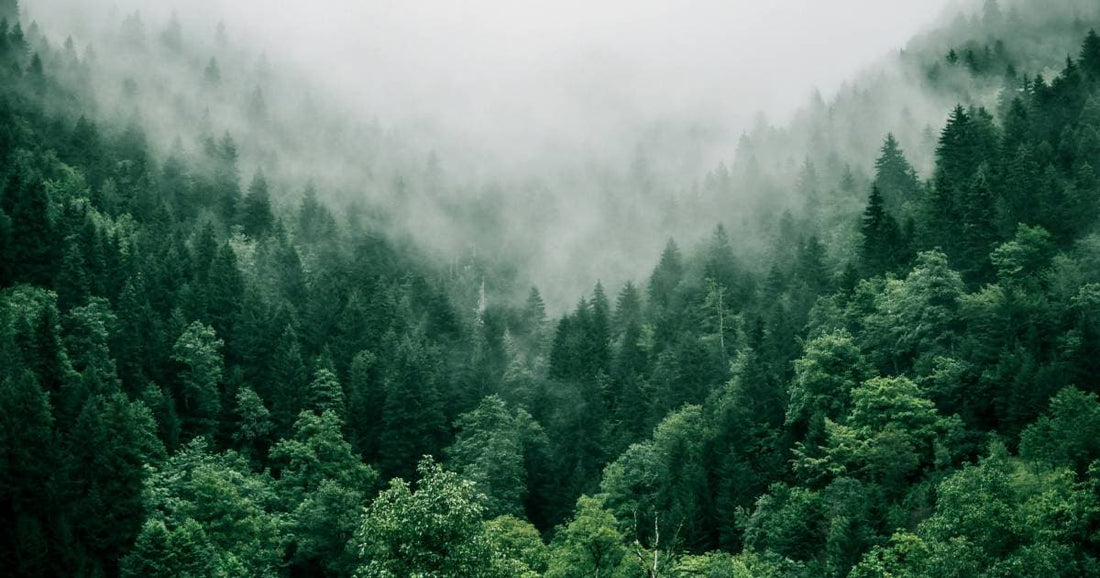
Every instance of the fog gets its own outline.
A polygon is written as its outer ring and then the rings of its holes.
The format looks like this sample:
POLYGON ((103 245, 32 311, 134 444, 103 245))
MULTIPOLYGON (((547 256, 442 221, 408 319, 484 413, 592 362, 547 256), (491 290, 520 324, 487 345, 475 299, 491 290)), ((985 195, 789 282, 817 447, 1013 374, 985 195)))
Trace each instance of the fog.
MULTIPOLYGON (((737 136, 759 111, 781 122, 817 87, 828 97, 845 80, 905 42, 943 12, 948 0, 911 0, 884 2, 871 0, 685 1, 664 0, 585 2, 579 0, 518 2, 500 0, 433 2, 330 0, 291 3, 248 0, 198 0, 183 3, 158 0, 123 0, 107 6, 125 14, 139 9, 147 23, 160 25, 174 10, 187 27, 213 31, 213 22, 223 19, 232 38, 309 73, 312 83, 359 111, 388 125, 427 127, 463 141, 457 150, 490 154, 506 163, 545 161, 546 150, 615 148, 607 141, 629 141, 641 121, 674 120, 685 123, 704 123, 711 131, 737 136)), ((61 0, 23 2, 32 16, 48 21, 71 17, 82 9, 61 0)), ((454 141, 441 139, 440 149, 454 141)))
MULTIPOLYGON (((503 297, 522 295, 529 284, 538 284, 555 310, 568 306, 599 279, 609 286, 645 277, 668 237, 689 247, 720 223, 726 224, 744 259, 762 261, 773 225, 782 211, 806 212, 795 191, 801 164, 816 164, 817 188, 827 192, 851 172, 856 187, 829 202, 832 218, 855 221, 866 195, 863 185, 885 132, 894 132, 919 170, 929 167, 935 134, 954 102, 994 105, 1001 85, 983 86, 960 76, 950 93, 935 94, 926 89, 924 63, 905 62, 903 50, 929 26, 980 17, 981 2, 836 0, 718 1, 511 2, 500 0, 425 2, 327 0, 275 4, 250 0, 122 0, 108 6, 61 0, 26 0, 24 8, 59 45, 69 31, 80 45, 111 53, 98 59, 102 115, 124 120, 137 114, 162 151, 178 136, 194 158, 203 136, 230 132, 240 145, 242 179, 261 168, 272 179, 276 195, 291 207, 309 180, 337 207, 361 200, 385 210, 388 234, 409 236, 444 259, 514 270, 513 278, 488 290, 503 297), (157 41, 173 17, 182 25, 184 50, 169 54, 157 41), (272 121, 261 126, 247 120, 250 95, 262 88, 272 121), (123 20, 140 23, 142 43, 113 42, 123 20), (202 68, 216 55, 224 79, 217 88, 203 87, 202 68), (138 79, 137 100, 120 88, 123 79, 138 79)), ((922 40, 933 55, 956 40, 949 36, 922 40)), ((838 261, 848 246, 844 239, 824 239, 838 261)), ((1058 64, 1063 46, 1052 46, 1052 65, 1058 64)))
POLYGON ((323 0, 309 3, 284 3, 273 10, 267 2, 220 0, 209 8, 254 44, 315 73, 320 85, 387 123, 417 123, 462 136, 466 146, 502 157, 505 162, 538 161, 544 147, 612 148, 607 140, 628 140, 639 122, 669 119, 707 124, 710 129, 736 135, 759 111, 781 122, 817 87, 827 95, 856 72, 899 47, 943 10, 946 0, 881 2, 871 0, 689 1, 668 0, 585 2, 580 0, 520 2, 500 0, 433 2, 323 0))

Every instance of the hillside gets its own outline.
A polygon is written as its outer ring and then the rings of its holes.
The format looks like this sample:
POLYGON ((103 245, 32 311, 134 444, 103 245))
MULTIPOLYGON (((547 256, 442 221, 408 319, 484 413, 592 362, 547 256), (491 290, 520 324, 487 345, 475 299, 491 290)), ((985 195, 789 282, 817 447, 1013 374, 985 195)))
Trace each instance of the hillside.
POLYGON ((647 156, 685 144, 676 127, 649 131, 626 168, 609 163, 554 174, 490 177, 452 170, 421 139, 309 94, 305 76, 234 43, 227 30, 193 35, 176 16, 154 26, 137 14, 101 14, 72 31, 46 29, 10 0, 0 4, 0 500, 0 562, 15 575, 650 576, 1100 576, 1100 229, 1100 8, 1092 2, 985 2, 921 36, 827 101, 817 97, 785 127, 763 122, 740 138, 734 158, 703 170, 703 150, 680 151, 689 162, 664 164, 647 156), (570 307, 551 304, 528 281, 542 277, 570 307), (578 209, 562 191, 572 185, 592 197, 578 209), (638 260, 655 258, 647 277, 630 279, 638 260))

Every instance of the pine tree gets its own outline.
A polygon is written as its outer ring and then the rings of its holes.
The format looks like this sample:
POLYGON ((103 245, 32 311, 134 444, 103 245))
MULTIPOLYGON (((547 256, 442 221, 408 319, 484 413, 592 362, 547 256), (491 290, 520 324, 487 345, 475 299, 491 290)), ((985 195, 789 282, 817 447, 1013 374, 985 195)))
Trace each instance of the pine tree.
POLYGON ((883 199, 876 186, 873 186, 867 206, 862 216, 860 254, 861 268, 865 276, 874 276, 893 271, 901 264, 904 257, 904 250, 901 233, 896 221, 886 211, 883 199))
POLYGON ((589 375, 596 376, 601 372, 605 374, 609 373, 610 358, 611 324, 611 313, 609 301, 601 283, 597 282, 595 287, 591 304, 591 314, 586 349, 590 361, 587 371, 589 375))
POLYGON ((58 507, 62 467, 48 394, 40 387, 33 372, 14 369, 0 381, 0 505, 0 510, 7 521, 0 529, 0 558, 8 561, 10 572, 21 575, 44 575, 57 572, 57 557, 51 562, 50 550, 66 546, 54 542, 59 536, 52 536, 64 522, 58 507))
POLYGON ((932 190, 926 195, 923 215, 926 234, 926 246, 941 247, 953 256, 957 256, 957 218, 975 173, 984 162, 992 166, 1000 138, 989 114, 983 109, 964 110, 961 106, 956 106, 941 134, 936 151, 936 168, 932 190))
POLYGON ((178 378, 180 386, 179 396, 185 434, 189 436, 203 435, 213 436, 221 408, 221 394, 219 386, 223 378, 224 362, 220 351, 224 343, 216 334, 213 328, 196 321, 191 324, 175 343, 172 354, 173 358, 181 367, 178 378))
POLYGON ((10 243, 7 256, 11 259, 4 266, 11 281, 32 283, 42 286, 50 286, 60 250, 54 224, 49 215, 50 202, 43 182, 38 177, 25 182, 16 169, 9 177, 2 198, 2 211, 10 218, 11 226, 9 237, 10 243))
POLYGON ((173 144, 168 157, 162 165, 159 186, 162 197, 166 200, 178 219, 185 221, 194 218, 198 212, 200 201, 195 195, 181 141, 177 139, 173 144))
POLYGON ((997 237, 994 209, 995 202, 987 174, 988 167, 983 164, 975 175, 962 203, 962 229, 960 270, 971 280, 979 281, 988 279, 993 271, 988 256, 997 237))
POLYGON ((183 38, 182 27, 175 11, 173 11, 169 21, 165 29, 161 35, 161 41, 168 50, 175 53, 181 52, 183 45, 183 38))
POLYGON ((523 333, 533 337, 532 345, 537 344, 546 323, 546 314, 544 301, 537 287, 532 286, 525 303, 522 315, 523 333))
POLYGON ((35 52, 27 69, 26 73, 26 77, 31 87, 40 99, 46 90, 46 76, 41 58, 37 52, 35 52))
POLYGON ((218 142, 211 139, 205 143, 206 154, 212 165, 212 169, 209 198, 207 200, 219 214, 223 222, 227 227, 237 221, 238 214, 241 197, 238 167, 238 151, 234 139, 227 131, 218 142))
POLYGON ((370 351, 361 351, 353 357, 348 373, 347 404, 349 411, 349 417, 347 423, 351 440, 357 452, 362 453, 369 461, 377 456, 379 436, 382 429, 383 408, 385 403, 385 391, 378 360, 370 351))
POLYGON ((258 171, 253 178, 243 203, 242 225, 245 234, 257 239, 261 238, 269 234, 274 226, 274 222, 267 182, 262 171, 258 171))
POLYGON ((725 290, 731 301, 735 302, 746 297, 739 286, 739 278, 738 265, 726 229, 722 224, 718 224, 712 234, 706 253, 703 272, 704 278, 712 280, 725 290))
POLYGON ((883 198, 886 209, 895 215, 899 214, 903 206, 916 201, 920 192, 920 185, 914 169, 906 159, 900 147, 893 134, 888 134, 881 149, 880 155, 875 163, 875 175, 874 186, 878 188, 883 198))
POLYGON ((1080 55, 1080 67, 1093 81, 1100 80, 1100 37, 1094 29, 1091 29, 1083 43, 1080 55))
POLYGON ((151 413, 141 401, 129 401, 125 394, 118 393, 109 396, 95 395, 84 408, 73 432, 73 438, 81 441, 73 446, 71 477, 74 484, 73 491, 83 498, 76 503, 76 534, 94 556, 95 563, 104 575, 117 574, 119 560, 130 547, 141 529, 144 511, 141 494, 146 473, 145 464, 154 464, 164 457, 164 448, 156 436, 156 425, 151 413))
POLYGON ((61 265, 55 284, 55 288, 58 294, 58 306, 63 310, 67 310, 75 306, 83 304, 89 295, 89 284, 86 274, 86 267, 82 251, 75 238, 70 238, 61 265))
POLYGON ((203 72, 203 76, 204 84, 209 88, 217 88, 221 82, 221 73, 216 58, 211 57, 206 66, 203 72))
POLYGON ((310 384, 308 390, 308 408, 318 414, 330 411, 339 417, 342 423, 347 415, 344 398, 344 393, 341 385, 334 373, 329 369, 321 368, 316 371, 314 379, 310 384))
POLYGON ((271 434, 274 428, 269 411, 260 397, 252 388, 246 386, 239 389, 236 396, 234 412, 237 421, 237 425, 232 437, 236 447, 245 455, 258 462, 267 454, 271 434))
POLYGON ((259 390, 260 395, 272 401, 272 415, 277 426, 277 431, 281 434, 288 432, 299 412, 305 408, 308 375, 297 333, 289 323, 284 329, 275 351, 272 366, 270 390, 259 390))
POLYGON ((206 286, 201 290, 206 298, 206 317, 219 335, 234 335, 233 323, 238 317, 245 290, 242 275, 238 266, 235 252, 229 243, 224 243, 217 252, 210 265, 206 286))
POLYGON ((315 188, 310 184, 306 189, 299 209, 298 224, 298 232, 307 243, 312 243, 330 239, 336 234, 336 222, 331 212, 319 202, 315 188))
POLYGON ((832 285, 831 275, 826 262, 826 250, 824 246, 816 235, 812 235, 799 245, 796 257, 795 274, 796 280, 804 284, 812 295, 818 295, 830 289, 832 285))
POLYGON ((411 478, 420 456, 437 454, 441 448, 446 427, 439 383, 439 363, 437 353, 420 339, 412 336, 406 336, 397 343, 385 384, 385 401, 382 416, 384 429, 380 437, 380 449, 382 472, 388 477, 411 478))
POLYGON ((666 311, 673 303, 674 293, 683 276, 684 268, 679 249, 675 241, 670 239, 663 250, 658 264, 650 278, 648 289, 650 300, 650 305, 662 312, 666 311))

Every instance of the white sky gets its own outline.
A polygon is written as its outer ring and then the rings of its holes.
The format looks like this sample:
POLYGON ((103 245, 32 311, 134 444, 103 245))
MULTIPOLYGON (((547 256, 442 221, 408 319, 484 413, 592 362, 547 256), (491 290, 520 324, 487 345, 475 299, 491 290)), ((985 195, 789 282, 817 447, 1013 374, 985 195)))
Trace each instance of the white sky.
POLYGON ((815 86, 827 94, 864 67, 896 49, 941 13, 948 0, 528 0, 423 1, 419 0, 314 0, 310 2, 261 2, 254 0, 214 0, 234 34, 247 33, 266 46, 271 55, 286 56, 323 74, 325 81, 361 103, 381 119, 439 117, 472 130, 512 122, 547 128, 584 121, 602 114, 634 114, 649 118, 674 115, 744 120, 760 110, 777 119, 794 110, 815 86))
MULTIPOLYGON (((387 126, 429 126, 450 143, 479 144, 487 150, 521 152, 530 160, 546 145, 560 152, 579 146, 594 152, 610 142, 629 143, 632 130, 655 121, 678 121, 682 127, 693 123, 734 139, 760 111, 780 123, 817 88, 827 97, 843 82, 905 43, 942 13, 949 0, 295 0, 113 0, 123 14, 139 8, 149 30, 160 30, 172 10, 178 12, 187 34, 210 33, 214 21, 225 19, 231 38, 267 52, 273 61, 287 60, 317 75, 310 88, 326 90, 387 126)), ((32 13, 55 18, 69 12, 73 0, 23 0, 32 13)))

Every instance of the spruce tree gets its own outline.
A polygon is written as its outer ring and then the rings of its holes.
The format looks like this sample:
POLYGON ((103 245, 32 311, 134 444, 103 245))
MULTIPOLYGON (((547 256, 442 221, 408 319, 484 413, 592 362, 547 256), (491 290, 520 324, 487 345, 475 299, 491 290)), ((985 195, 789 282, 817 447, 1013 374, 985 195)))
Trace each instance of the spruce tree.
POLYGON ((203 72, 203 78, 205 86, 212 89, 216 88, 220 85, 222 78, 221 72, 216 59, 217 58, 211 57, 208 62, 203 72))
POLYGON ((994 208, 995 202, 987 173, 988 167, 983 165, 975 175, 963 200, 962 209, 962 233, 959 269, 971 280, 979 281, 988 279, 992 272, 992 266, 987 256, 997 238, 994 208))
POLYGON ((920 190, 920 185, 914 169, 906 159, 900 147, 893 134, 888 134, 881 148, 880 155, 875 163, 875 177, 874 184, 879 190, 883 198, 887 210, 897 216, 902 207, 917 200, 920 190))
POLYGON ((93 396, 81 413, 71 437, 81 442, 73 445, 71 477, 73 481, 73 491, 82 497, 77 503, 75 531, 78 537, 92 555, 97 571, 109 575, 117 574, 120 557, 131 547, 141 528, 144 514, 142 491, 147 472, 144 464, 155 464, 164 457, 164 448, 156 436, 156 425, 150 410, 141 401, 131 401, 122 393, 93 396))
POLYGON ((901 262, 904 252, 901 233, 897 223, 891 215, 887 213, 883 199, 877 187, 873 186, 868 202, 863 214, 860 229, 862 238, 859 249, 861 268, 864 276, 874 276, 893 271, 901 262))
POLYGON ((48 394, 41 387, 31 371, 12 368, 0 382, 0 505, 0 510, 7 521, 0 529, 0 558, 7 561, 9 571, 17 575, 46 575, 58 572, 59 556, 49 556, 48 551, 69 546, 57 543, 57 532, 65 522, 62 516, 59 491, 63 482, 63 468, 48 394))
POLYGON ((650 277, 648 291, 650 298, 650 304, 660 312, 664 312, 673 302, 674 293, 683 276, 684 267, 679 249, 675 241, 671 238, 667 243, 662 253, 658 264, 650 277))
POLYGON ((262 172, 258 171, 253 178, 243 202, 242 217, 241 222, 245 234, 257 239, 264 237, 272 231, 274 224, 274 217, 272 211, 267 181, 262 172))
POLYGON ((261 396, 271 400, 273 418, 280 434, 286 434, 290 429, 299 412, 305 408, 308 375, 297 333, 293 326, 288 324, 284 329, 274 353, 271 376, 272 382, 264 389, 258 390, 261 396))
POLYGON ((221 407, 221 396, 219 384, 223 381, 224 364, 221 352, 223 342, 211 327, 197 321, 190 324, 174 345, 172 356, 179 366, 179 406, 184 422, 184 432, 188 437, 202 435, 213 437, 221 407))
POLYGON ((54 224, 50 216, 50 203, 46 188, 40 178, 23 179, 16 169, 9 177, 3 193, 2 209, 11 221, 9 237, 10 243, 7 256, 10 260, 5 266, 11 281, 31 283, 46 287, 51 286, 60 250, 59 241, 56 237, 54 224))
POLYGON ((339 417, 342 423, 346 418, 347 414, 343 389, 335 374, 330 369, 320 368, 316 372, 313 380, 310 384, 308 390, 308 408, 318 414, 330 411, 339 417))
POLYGON ((1083 43, 1080 55, 1080 68, 1094 81, 1100 80, 1100 37, 1094 29, 1091 29, 1083 43))
POLYGON ((385 401, 382 416, 384 430, 380 437, 381 468, 386 477, 399 477, 411 479, 419 457, 437 454, 441 448, 446 426, 440 389, 439 361, 437 352, 418 337, 406 336, 397 343, 385 384, 385 401))

